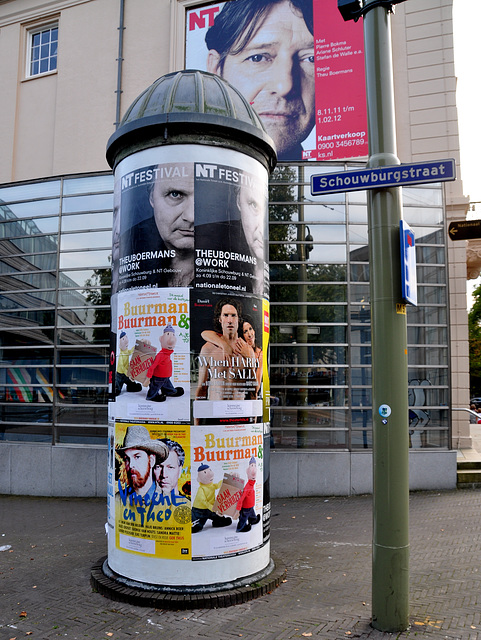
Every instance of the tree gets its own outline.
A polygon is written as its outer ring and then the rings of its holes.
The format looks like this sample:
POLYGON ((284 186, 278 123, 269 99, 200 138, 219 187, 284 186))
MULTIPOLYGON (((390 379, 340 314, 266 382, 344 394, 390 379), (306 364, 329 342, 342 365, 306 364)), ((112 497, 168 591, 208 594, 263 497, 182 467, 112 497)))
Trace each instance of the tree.
POLYGON ((95 325, 108 325, 106 326, 96 326, 93 330, 93 338, 95 343, 105 342, 109 344, 110 336, 110 297, 111 269, 94 269, 91 277, 86 280, 85 285, 87 287, 84 291, 86 299, 90 305, 94 306, 95 325))
POLYGON ((474 303, 468 317, 469 345, 470 367, 470 383, 471 393, 476 396, 481 395, 481 284, 473 291, 474 303))

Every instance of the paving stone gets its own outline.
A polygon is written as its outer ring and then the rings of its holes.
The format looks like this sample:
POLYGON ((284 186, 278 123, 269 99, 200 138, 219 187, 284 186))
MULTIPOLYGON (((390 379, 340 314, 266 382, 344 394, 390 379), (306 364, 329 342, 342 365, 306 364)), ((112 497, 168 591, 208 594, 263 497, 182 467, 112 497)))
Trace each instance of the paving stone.
MULTIPOLYGON (((11 544, 12 550, 0 553, 0 640, 15 638, 84 640, 150 638, 170 640, 177 637, 206 639, 291 640, 311 637, 323 640, 345 640, 351 638, 370 640, 411 640, 425 638, 452 640, 481 640, 481 529, 479 525, 481 509, 481 489, 461 490, 446 492, 417 492, 410 495, 410 629, 393 635, 370 627, 371 605, 371 496, 274 500, 272 507, 272 555, 282 561, 286 570, 275 589, 262 581, 256 586, 256 599, 243 587, 228 593, 210 594, 211 603, 204 605, 194 597, 151 595, 145 607, 104 597, 90 587, 91 572, 108 550, 104 529, 106 506, 104 500, 86 499, 58 499, 0 496, 0 545, 11 544), (163 610, 163 603, 168 600, 175 610, 163 610), (193 600, 200 608, 191 609, 193 600)), ((124 586, 118 593, 130 591, 124 586)))

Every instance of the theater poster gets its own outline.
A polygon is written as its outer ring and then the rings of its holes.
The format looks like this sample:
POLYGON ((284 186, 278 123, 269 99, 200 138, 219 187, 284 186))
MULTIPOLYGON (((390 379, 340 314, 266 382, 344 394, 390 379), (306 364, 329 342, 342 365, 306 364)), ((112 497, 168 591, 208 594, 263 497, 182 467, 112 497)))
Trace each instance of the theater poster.
POLYGON ((194 274, 193 252, 194 244, 194 164, 184 160, 191 157, 185 146, 169 146, 168 149, 156 148, 134 154, 123 160, 116 169, 115 194, 114 198, 119 204, 119 215, 114 217, 113 238, 113 261, 112 292, 143 287, 186 287, 192 285, 194 274))
POLYGON ((275 3, 268 12, 262 10, 263 3, 253 3, 249 0, 232 0, 193 8, 186 12, 186 48, 185 67, 206 70, 220 75, 240 91, 260 116, 266 130, 274 140, 279 160, 289 162, 304 160, 336 160, 368 156, 366 91, 365 85, 363 28, 362 20, 345 22, 337 9, 337 0, 301 0, 296 3, 298 10, 293 10, 288 3, 275 3))
POLYGON ((262 422, 263 416, 263 380, 265 356, 267 349, 264 327, 263 301, 252 297, 244 297, 226 294, 220 295, 208 291, 204 293, 196 291, 191 300, 191 312, 196 320, 191 332, 192 365, 192 378, 195 382, 193 393, 193 407, 194 425, 228 425, 262 422))
POLYGON ((154 422, 190 422, 190 332, 189 289, 180 287, 169 289, 146 288, 121 291, 116 295, 116 314, 111 320, 115 329, 117 350, 115 361, 117 366, 114 375, 115 393, 114 414, 117 419, 130 420, 148 420, 154 422))
POLYGON ((201 145, 169 145, 168 147, 143 150, 122 160, 116 169, 115 194, 116 208, 119 212, 114 221, 112 292, 119 292, 144 288, 194 288, 267 296, 269 289, 269 276, 267 254, 267 171, 257 160, 233 150, 201 145))
POLYGON ((193 427, 191 432, 192 444, 191 458, 192 466, 192 560, 208 560, 244 554, 259 548, 265 543, 264 534, 266 523, 263 519, 263 483, 264 465, 263 442, 263 424, 248 425, 193 427))
POLYGON ((115 425, 114 468, 115 536, 112 532, 108 537, 115 540, 115 547, 128 554, 165 559, 187 560, 191 558, 191 485, 190 426, 171 425, 159 426, 139 422, 135 423, 117 421, 115 425))
POLYGON ((195 195, 196 199, 195 232, 195 285, 197 289, 219 292, 247 293, 262 297, 269 295, 268 244, 268 189, 266 172, 256 161, 246 156, 219 153, 217 157, 220 161, 225 154, 230 163, 212 162, 195 163, 195 195))

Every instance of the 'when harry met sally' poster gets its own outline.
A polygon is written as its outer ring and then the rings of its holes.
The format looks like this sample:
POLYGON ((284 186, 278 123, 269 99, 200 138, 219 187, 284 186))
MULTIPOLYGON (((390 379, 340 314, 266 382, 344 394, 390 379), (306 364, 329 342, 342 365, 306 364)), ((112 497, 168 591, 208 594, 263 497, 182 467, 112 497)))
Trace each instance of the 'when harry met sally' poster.
POLYGON ((264 344, 265 324, 263 317, 263 306, 256 298, 244 298, 225 295, 216 295, 206 291, 204 296, 198 291, 192 302, 192 313, 195 313, 196 321, 191 333, 191 347, 195 356, 192 361, 192 379, 196 380, 194 392, 193 413, 195 425, 247 423, 261 422, 263 414, 264 351, 267 345, 264 344))

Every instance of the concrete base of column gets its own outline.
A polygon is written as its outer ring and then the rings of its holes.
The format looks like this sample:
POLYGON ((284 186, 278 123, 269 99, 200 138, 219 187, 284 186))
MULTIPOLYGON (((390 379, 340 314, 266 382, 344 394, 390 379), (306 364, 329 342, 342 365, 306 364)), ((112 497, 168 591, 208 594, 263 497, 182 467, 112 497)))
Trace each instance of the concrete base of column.
POLYGON ((260 572, 226 584, 211 585, 194 587, 181 585, 176 587, 146 584, 131 580, 117 574, 110 569, 106 557, 102 557, 91 569, 91 587, 102 595, 115 601, 124 602, 138 606, 154 607, 158 609, 177 610, 187 610, 199 608, 221 608, 244 603, 269 593, 284 581, 286 573, 286 568, 283 562, 277 558, 271 560, 267 568, 260 572))

